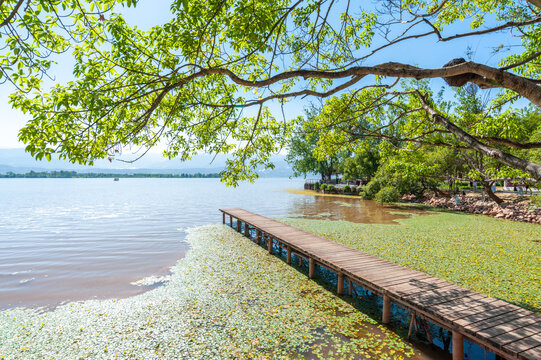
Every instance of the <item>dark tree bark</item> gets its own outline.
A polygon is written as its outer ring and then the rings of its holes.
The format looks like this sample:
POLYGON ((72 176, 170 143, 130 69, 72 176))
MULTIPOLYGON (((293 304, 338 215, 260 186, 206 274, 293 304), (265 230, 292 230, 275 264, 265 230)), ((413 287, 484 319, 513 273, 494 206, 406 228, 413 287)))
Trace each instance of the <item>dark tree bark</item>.
POLYGON ((503 204, 503 200, 494 193, 491 188, 493 184, 492 182, 481 181, 483 187, 490 199, 497 203, 499 206, 502 202, 503 204))
POLYGON ((434 188, 434 191, 437 195, 442 196, 448 199, 452 198, 450 197, 452 196, 448 193, 437 188, 434 188))

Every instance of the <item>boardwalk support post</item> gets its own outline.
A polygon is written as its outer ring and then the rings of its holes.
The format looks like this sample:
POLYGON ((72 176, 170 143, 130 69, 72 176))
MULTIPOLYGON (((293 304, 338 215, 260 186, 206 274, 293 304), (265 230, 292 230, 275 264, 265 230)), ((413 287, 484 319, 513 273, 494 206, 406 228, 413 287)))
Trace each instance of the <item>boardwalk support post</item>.
POLYGON ((249 226, 248 223, 245 222, 244 224, 246 225, 244 225, 245 235, 246 237, 251 238, 249 230, 249 226))
POLYGON ((452 359, 455 360, 463 360, 463 335, 456 331, 452 331, 452 359))
POLYGON ((226 219, 226 217, 225 213, 222 213, 223 217, 223 224, 227 223, 226 222, 225 217, 226 219))
POLYGON ((272 238, 271 236, 267 236, 268 248, 268 253, 271 254, 273 253, 273 243, 272 238))
POLYGON ((315 260, 313 258, 309 258, 309 277, 310 279, 314 278, 315 268, 315 260))
POLYGON ((233 218, 230 214, 229 218, 230 220, 230 226, 233 227, 233 218))
POLYGON ((291 247, 289 246, 287 246, 287 261, 286 259, 287 264, 291 264, 291 247))
POLYGON ((391 300, 389 296, 387 295, 383 295, 383 306, 382 323, 385 324, 389 324, 390 322, 390 318, 391 312, 390 307, 391 309, 391 300))
POLYGON ((338 295, 343 295, 344 291, 344 277, 343 273, 339 272, 338 274, 337 291, 338 295))
POLYGON ((256 232, 256 239, 258 246, 261 242, 262 233, 261 230, 258 229, 256 232))
POLYGON ((237 233, 238 231, 240 234, 241 228, 240 230, 241 223, 240 219, 237 218, 237 227, 236 225, 237 229, 237 233))
POLYGON ((348 279, 348 295, 351 296, 353 295, 353 283, 351 279, 348 279))

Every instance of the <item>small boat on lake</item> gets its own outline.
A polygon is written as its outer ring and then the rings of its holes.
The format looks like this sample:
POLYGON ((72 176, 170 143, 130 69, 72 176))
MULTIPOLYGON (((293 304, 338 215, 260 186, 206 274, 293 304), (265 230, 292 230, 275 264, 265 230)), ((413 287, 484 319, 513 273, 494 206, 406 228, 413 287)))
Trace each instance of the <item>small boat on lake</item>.
POLYGON ((119 179, 120 178, 116 177, 115 176, 114 181, 119 181, 119 179))

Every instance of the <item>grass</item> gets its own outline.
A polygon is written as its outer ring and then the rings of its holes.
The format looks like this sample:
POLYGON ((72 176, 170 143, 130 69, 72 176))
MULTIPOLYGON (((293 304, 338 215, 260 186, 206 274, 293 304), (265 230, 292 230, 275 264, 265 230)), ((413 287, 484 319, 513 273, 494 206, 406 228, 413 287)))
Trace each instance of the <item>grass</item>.
POLYGON ((513 303, 541 314, 541 226, 532 224, 495 219, 490 217, 450 212, 434 212, 427 216, 417 216, 407 219, 399 220, 400 225, 357 224, 352 222, 297 219, 282 219, 287 223, 404 266, 436 276, 478 292, 513 303))
POLYGON ((0 312, 0 359, 182 359, 287 359, 291 358, 368 359, 419 359, 419 354, 397 335, 315 282, 308 280, 305 274, 276 257, 267 255, 265 249, 255 245, 233 230, 222 225, 212 225, 191 230, 187 239, 192 246, 186 257, 177 263, 163 286, 138 296, 117 300, 94 300, 68 304, 46 313, 22 309, 16 309, 0 312))

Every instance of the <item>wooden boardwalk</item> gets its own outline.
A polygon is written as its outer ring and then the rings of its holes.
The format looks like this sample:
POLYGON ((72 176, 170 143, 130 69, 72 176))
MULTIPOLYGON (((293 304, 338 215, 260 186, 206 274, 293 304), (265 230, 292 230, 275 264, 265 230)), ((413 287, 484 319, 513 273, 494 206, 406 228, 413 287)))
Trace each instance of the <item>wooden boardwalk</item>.
POLYGON ((245 210, 237 209, 221 209, 224 225, 229 214, 229 224, 233 227, 233 218, 237 219, 237 230, 252 238, 253 232, 258 243, 265 242, 271 254, 275 245, 287 250, 287 263, 290 264, 292 254, 298 255, 302 265, 303 259, 308 262, 310 279, 314 276, 315 265, 322 266, 338 274, 338 293, 343 295, 345 279, 349 282, 348 290, 351 296, 352 282, 383 297, 383 310, 382 323, 388 323, 390 319, 390 307, 391 301, 411 312, 410 332, 419 326, 428 328, 426 320, 452 332, 452 346, 453 360, 463 359, 463 340, 466 339, 506 359, 518 359, 541 360, 541 316, 518 306, 493 298, 488 297, 418 271, 403 267, 274 220, 245 210))

